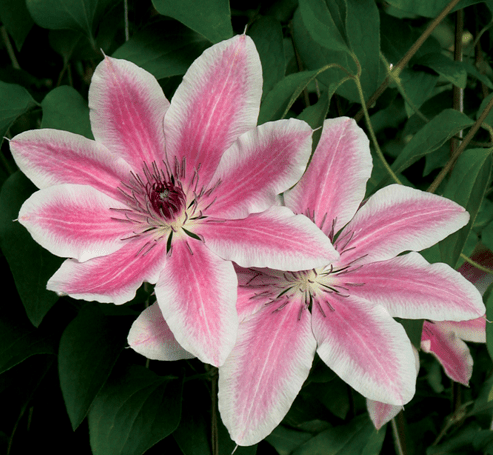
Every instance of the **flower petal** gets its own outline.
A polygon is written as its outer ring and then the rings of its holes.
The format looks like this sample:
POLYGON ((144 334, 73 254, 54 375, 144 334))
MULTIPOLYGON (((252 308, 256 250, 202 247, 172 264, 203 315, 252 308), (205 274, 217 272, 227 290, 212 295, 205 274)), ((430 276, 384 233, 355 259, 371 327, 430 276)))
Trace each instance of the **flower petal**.
POLYGON ((122 304, 134 298, 138 287, 145 281, 155 283, 164 264, 166 251, 166 242, 153 243, 155 242, 145 237, 128 241, 121 249, 109 255, 92 259, 82 263, 72 259, 66 260, 55 274, 48 280, 47 289, 54 291, 61 295, 69 295, 74 298, 107 303, 122 304))
MULTIPOLYGON (((295 184, 303 174, 311 152, 311 137, 312 131, 307 123, 294 119, 288 119, 264 124, 244 134, 226 151, 221 160, 212 181, 220 180, 220 186, 211 194, 208 199, 216 198, 215 202, 207 211, 208 215, 230 219, 235 218, 245 218, 249 213, 263 211, 276 203, 276 196, 295 184)), ((205 201, 206 206, 210 203, 205 201)))
POLYGON ((353 283, 360 283, 364 285, 351 287, 352 293, 373 303, 383 305, 393 317, 412 319, 430 319, 435 321, 472 319, 484 314, 485 310, 481 295, 475 287, 459 273, 447 265, 442 263, 429 264, 419 253, 412 252, 408 254, 384 261, 367 264, 351 273, 346 274, 345 278, 353 283))
POLYGON ((451 200, 432 194, 400 185, 389 185, 376 193, 359 209, 354 217, 344 229, 336 242, 337 250, 342 253, 345 265, 359 258, 358 264, 362 264, 391 258, 407 250, 417 251, 428 248, 465 225, 469 219, 469 214, 460 206, 451 200))
POLYGON ((275 269, 291 271, 305 270, 325 265, 338 257, 337 253, 328 239, 309 219, 302 215, 294 215, 288 208, 274 206, 264 212, 253 214, 244 219, 226 221, 210 219, 195 227, 194 232, 203 236, 208 247, 217 254, 224 259, 234 261, 242 267, 267 267, 275 269))
POLYGON ((113 219, 110 208, 126 208, 122 204, 89 186, 64 184, 47 188, 36 192, 22 205, 19 215, 19 222, 28 229, 35 241, 57 256, 75 258, 82 262, 97 257, 113 253, 123 247, 124 243, 121 239, 127 236, 129 231, 128 226, 121 222, 113 219))
POLYGON ((402 326, 391 318, 385 309, 378 305, 374 306, 353 296, 343 297, 331 293, 326 299, 334 311, 323 301, 319 303, 324 311, 325 317, 315 304, 312 316, 313 332, 318 343, 317 353, 330 368, 357 391, 367 398, 393 405, 404 405, 414 396, 416 374, 415 359, 410 342, 402 326))
POLYGON ((144 310, 134 322, 131 327, 128 337, 128 343, 131 348, 140 354, 150 359, 157 360, 170 361, 193 358, 194 356, 180 346, 163 317, 159 305, 155 303, 144 310))
POLYGON ((237 280, 232 263, 218 257, 199 241, 193 240, 188 244, 186 239, 177 238, 172 244, 171 257, 167 258, 166 266, 162 272, 155 288, 158 303, 165 319, 180 345, 202 361, 218 366, 223 363, 233 347, 236 340, 238 321, 236 310, 237 280))
POLYGON ((486 321, 485 317, 480 317, 475 319, 460 321, 446 321, 434 322, 441 330, 449 332, 454 332, 461 340, 480 343, 486 343, 486 321))
POLYGON ((400 411, 404 409, 403 406, 396 406, 384 403, 377 401, 366 399, 369 416, 373 423, 376 429, 378 430, 396 416, 400 411))
POLYGON ((438 323, 434 324, 428 321, 424 321, 423 327, 421 347, 425 352, 433 354, 439 361, 443 367, 447 375, 454 381, 467 385, 472 373, 473 360, 467 346, 454 332, 442 329, 438 323))
POLYGON ((321 137, 307 170, 298 184, 284 195, 286 206, 290 208, 296 213, 301 213, 310 217, 327 234, 334 228, 335 234, 352 218, 364 197, 367 181, 371 175, 372 163, 368 138, 354 120, 345 117, 325 120, 321 137))
POLYGON ((151 74, 128 61, 109 57, 105 57, 96 69, 92 79, 89 91, 89 101, 91 125, 95 139, 107 147, 112 152, 126 160, 136 172, 140 171, 144 162, 150 165, 153 161, 160 162, 164 159, 165 155, 163 120, 169 105, 158 82, 151 74))
POLYGON ((300 390, 309 373, 317 345, 311 331, 310 313, 303 310, 302 302, 298 299, 291 302, 281 310, 277 311, 269 305, 240 324, 237 344, 223 366, 219 370, 219 408, 223 422, 229 431, 232 439, 238 444, 244 446, 253 445, 267 436, 283 419, 300 390))
POLYGON ((69 183, 88 185, 114 198, 119 198, 119 192, 117 188, 122 180, 128 177, 131 170, 127 163, 111 154, 104 146, 82 136, 68 132, 49 129, 27 131, 16 136, 10 141, 12 154, 17 164, 22 171, 37 187, 41 189, 60 184, 69 183))
POLYGON ((191 177, 200 166, 200 178, 203 184, 207 184, 212 176, 222 155, 241 134, 255 127, 258 115, 262 88, 262 71, 259 57, 252 39, 245 35, 240 35, 219 43, 206 50, 190 67, 184 77, 182 82, 175 93, 165 119, 166 153, 170 163, 186 161, 186 174, 191 177))

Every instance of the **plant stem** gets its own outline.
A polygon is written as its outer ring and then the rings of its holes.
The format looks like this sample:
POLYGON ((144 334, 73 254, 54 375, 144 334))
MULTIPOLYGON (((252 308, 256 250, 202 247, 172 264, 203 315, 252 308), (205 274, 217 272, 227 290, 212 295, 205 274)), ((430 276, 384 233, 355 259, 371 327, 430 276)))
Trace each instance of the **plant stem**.
POLYGON ((370 119, 367 108, 364 101, 364 95, 361 84, 359 76, 354 76, 353 78, 357 87, 357 88, 363 108, 364 114, 366 121, 368 130, 378 156, 389 174, 396 183, 401 184, 402 183, 395 174, 386 160, 378 144, 376 136, 372 127, 370 119))
MULTIPOLYGON (((394 66, 392 72, 398 76, 400 72, 406 66, 409 61, 415 54, 421 46, 431 34, 433 31, 448 14, 459 2, 461 0, 451 0, 450 2, 435 19, 431 22, 427 28, 411 47, 401 60, 394 66)), ((387 77, 376 91, 370 98, 366 104, 367 109, 375 103, 376 101, 387 88, 391 81, 390 77, 387 77)), ((364 110, 362 108, 354 117, 358 123, 364 115, 364 110)))
POLYGON ((404 423, 403 416, 401 411, 396 417, 391 420, 392 431, 397 455, 406 455, 407 452, 405 447, 404 438, 404 429, 403 425, 404 423))
MULTIPOLYGON (((461 9, 456 12, 455 39, 454 48, 454 61, 462 62, 462 43, 464 19, 464 10, 461 9)), ((453 109, 463 113, 464 109, 464 104, 463 100, 464 96, 464 89, 463 89, 453 84, 453 109)), ((459 135, 460 139, 452 138, 450 142, 450 156, 453 156, 455 151, 460 144, 460 142, 463 136, 463 130, 459 130, 459 135)))
POLYGON ((21 69, 16 57, 15 53, 9 38, 6 28, 2 25, 0 28, 0 32, 3 40, 13 68, 19 70, 21 69))
POLYGON ((473 266, 478 269, 486 273, 493 275, 493 270, 485 267, 481 265, 467 256, 462 253, 461 253, 460 257, 473 266))
POLYGON ((427 191, 431 193, 434 193, 447 174, 451 169, 460 155, 466 148, 469 143, 474 136, 489 113, 493 107, 493 98, 492 98, 468 133, 465 137, 460 147, 456 150, 447 163, 430 186, 427 191))

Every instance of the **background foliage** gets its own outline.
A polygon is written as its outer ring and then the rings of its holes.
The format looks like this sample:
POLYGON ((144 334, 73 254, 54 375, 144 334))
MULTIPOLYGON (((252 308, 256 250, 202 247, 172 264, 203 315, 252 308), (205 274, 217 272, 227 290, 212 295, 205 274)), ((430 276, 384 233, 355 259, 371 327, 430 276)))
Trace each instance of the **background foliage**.
MULTIPOLYGON (((67 130, 92 138, 87 105, 87 90, 94 70, 104 54, 132 61, 155 75, 170 100, 188 66, 208 46, 245 30, 254 39, 263 64, 264 90, 259 123, 295 115, 317 129, 326 117, 354 116, 373 139, 374 167, 367 194, 394 181, 447 196, 465 206, 472 215, 469 225, 425 253, 429 261, 443 261, 457 268, 475 249, 485 246, 493 250, 493 207, 491 184, 493 133, 493 73, 491 65, 493 42, 493 1, 465 0, 198 0, 37 0, 0 0, 0 133, 2 150, 0 165, 0 227, 3 298, 0 321, 0 452, 14 455, 37 452, 104 455, 182 453, 186 455, 229 454, 235 448, 216 411, 217 371, 197 361, 150 362, 125 347, 129 326, 146 305, 153 302, 152 286, 142 286, 134 300, 119 307, 73 300, 44 290, 47 281, 62 262, 36 244, 24 228, 15 222, 20 205, 36 188, 17 170, 8 148, 8 139, 24 130, 42 127, 67 130)), ((492 373, 493 329, 487 326, 488 344, 471 346, 475 367, 469 389, 450 382, 435 359, 422 352, 416 396, 393 423, 377 432, 368 419, 364 400, 317 359, 305 386, 281 426, 257 446, 237 449, 236 454, 287 455, 404 453, 409 454, 493 454, 493 377, 492 373)), ((405 324, 412 341, 419 347, 421 323, 405 324)), ((493 321, 493 293, 485 293, 489 319, 493 321)))

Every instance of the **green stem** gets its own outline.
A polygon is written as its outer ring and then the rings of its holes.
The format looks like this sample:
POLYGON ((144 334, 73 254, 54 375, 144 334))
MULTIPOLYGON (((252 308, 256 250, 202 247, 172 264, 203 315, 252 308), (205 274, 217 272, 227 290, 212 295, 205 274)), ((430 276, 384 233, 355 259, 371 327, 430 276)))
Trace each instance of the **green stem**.
POLYGON ((492 270, 481 265, 467 256, 462 253, 461 253, 460 257, 476 268, 488 274, 489 274, 493 275, 493 270, 492 270))
POLYGON ((406 455, 405 445, 403 439, 404 434, 403 431, 403 421, 402 410, 396 417, 391 420, 391 424, 395 447, 397 455, 406 455))
POLYGON ((493 98, 492 98, 475 123, 471 128, 458 149, 456 150, 447 163, 430 186, 427 191, 431 193, 434 193, 447 174, 452 168, 455 163, 459 157, 466 148, 471 140, 474 136, 493 107, 493 98))
MULTIPOLYGON (((409 61, 415 54, 433 31, 448 14, 459 2, 461 0, 451 0, 450 2, 435 19, 431 22, 427 28, 411 47, 401 60, 393 68, 392 72, 398 76, 401 70, 406 66, 409 61)), ((371 96, 366 104, 366 108, 371 107, 386 89, 392 80, 388 76, 372 96, 371 96)), ((361 108, 354 118, 358 123, 362 118, 365 112, 361 108)))
POLYGON ((385 158, 378 144, 376 136, 372 127, 367 107, 365 103, 364 95, 359 77, 360 76, 355 76, 354 79, 359 95, 363 108, 364 114, 366 121, 368 130, 378 156, 389 174, 396 183, 401 184, 402 183, 393 171, 388 163, 385 158))

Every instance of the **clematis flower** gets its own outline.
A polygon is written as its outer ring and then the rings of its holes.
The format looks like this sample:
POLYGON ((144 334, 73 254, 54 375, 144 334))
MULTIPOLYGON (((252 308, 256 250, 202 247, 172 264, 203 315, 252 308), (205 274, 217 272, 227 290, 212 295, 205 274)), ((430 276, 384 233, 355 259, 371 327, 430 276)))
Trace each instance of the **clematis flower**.
POLYGON ((243 269, 239 271, 238 309, 241 322, 235 347, 219 371, 219 407, 222 419, 232 438, 240 445, 252 445, 264 438, 280 423, 307 378, 315 353, 337 374, 357 391, 369 399, 393 405, 404 405, 415 393, 416 366, 411 344, 403 328, 394 318, 445 320, 464 320, 481 316, 485 310, 480 294, 471 283, 445 264, 430 264, 416 251, 429 247, 466 224, 470 218, 465 210, 450 200, 400 185, 392 185, 379 190, 358 209, 372 167, 367 138, 352 119, 340 118, 325 121, 321 138, 307 171, 297 185, 284 196, 285 204, 296 213, 306 213, 332 240, 341 257, 327 266, 299 272, 289 272, 265 269, 243 269))
MULTIPOLYGON (((425 352, 433 354, 443 367, 446 374, 452 380, 467 386, 472 374, 473 360, 465 341, 481 343, 486 343, 486 334, 485 330, 486 320, 483 316, 475 319, 462 321, 424 321, 421 342, 421 349, 425 352)), ((400 406, 395 406, 367 399, 367 406, 370 417, 376 428, 379 429, 397 415, 404 407, 400 406)), ((475 285, 482 296, 493 280, 493 276, 465 262, 457 271, 475 285)), ((485 267, 493 268, 493 253, 487 249, 472 256, 474 261, 485 267)))
MULTIPOLYGON (((307 171, 297 185, 284 195, 286 204, 296 213, 307 213, 335 244, 341 258, 324 267, 292 272, 257 268, 236 267, 239 281, 237 310, 241 321, 236 346, 219 371, 219 410, 232 439, 240 445, 252 445, 266 437, 283 419, 309 373, 315 353, 347 383, 371 400, 401 406, 413 397, 417 368, 412 346, 403 328, 392 317, 443 320, 460 320, 479 317, 485 311, 480 294, 473 285, 445 264, 430 264, 414 250, 427 248, 466 224, 469 217, 463 208, 444 198, 394 184, 377 192, 358 210, 371 170, 371 158, 368 141, 362 130, 349 118, 325 120, 321 138, 307 171)), ((161 360, 173 360, 192 357, 175 339, 155 306, 151 306, 133 323, 128 340, 131 347, 161 360)))
POLYGON ((256 126, 261 96, 262 74, 259 57, 252 40, 244 34, 212 46, 190 67, 170 104, 153 76, 129 62, 106 57, 94 73, 89 92, 90 121, 95 141, 68 132, 45 129, 25 132, 11 139, 11 149, 18 166, 41 189, 24 202, 18 219, 30 232, 35 240, 54 254, 68 258, 47 284, 48 289, 80 299, 121 304, 132 299, 143 281, 154 284, 159 308, 179 344, 204 361, 216 365, 222 364, 235 343, 238 323, 236 310, 237 282, 232 260, 245 267, 271 267, 294 271, 322 265, 327 260, 339 257, 331 243, 307 217, 295 214, 286 207, 273 206, 277 195, 297 182, 303 173, 311 151, 311 130, 306 123, 292 119, 256 126))

